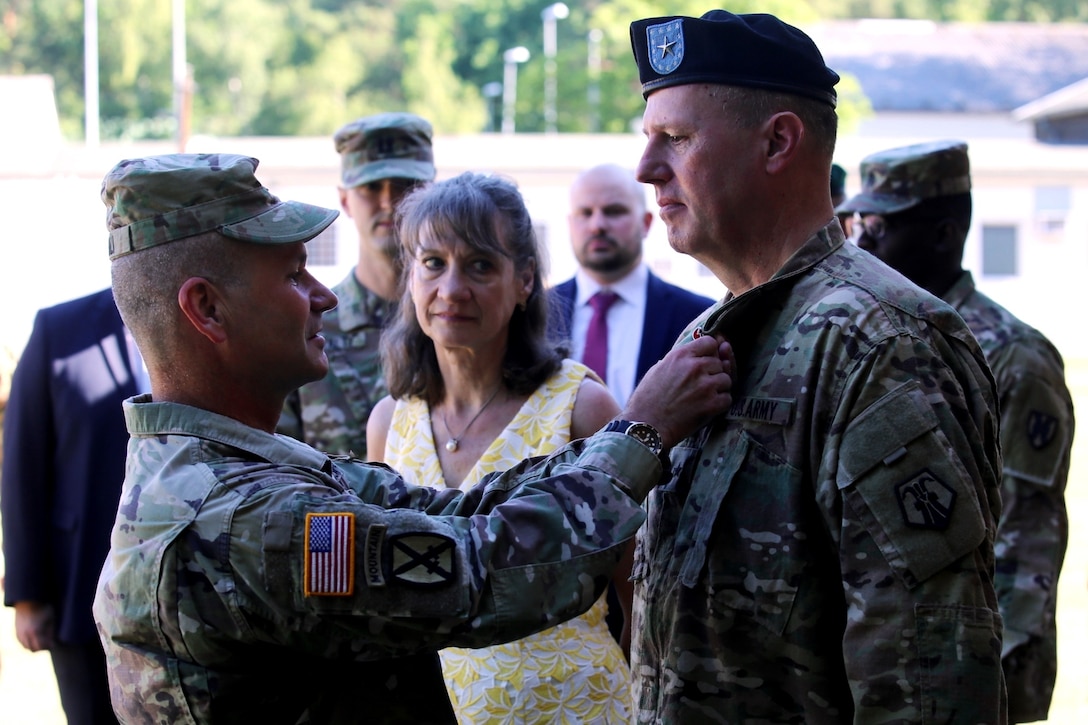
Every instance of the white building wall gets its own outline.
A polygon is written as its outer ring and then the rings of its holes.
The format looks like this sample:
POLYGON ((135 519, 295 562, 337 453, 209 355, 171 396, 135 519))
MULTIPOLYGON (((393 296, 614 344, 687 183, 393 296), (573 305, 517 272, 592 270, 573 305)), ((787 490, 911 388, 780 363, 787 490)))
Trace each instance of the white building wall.
MULTIPOLYGON (((966 250, 965 265, 973 271, 982 289, 1052 338, 1066 355, 1088 356, 1088 341, 1080 332, 1079 297, 1088 276, 1088 146, 1046 147, 1024 138, 972 137, 965 135, 972 157, 975 215, 966 250), (1019 269, 1015 278, 991 278, 982 274, 981 228, 985 224, 1012 224, 1018 229, 1019 269), (1041 235, 1034 207, 1036 186, 1069 186, 1070 206, 1062 233, 1041 235)), ((173 151, 169 144, 103 144, 94 151, 75 146, 64 148, 55 161, 28 170, 7 168, 0 158, 0 237, 5 241, 11 271, 6 285, 0 285, 0 345, 21 351, 36 309, 94 291, 109 284, 104 208, 98 196, 102 177, 111 166, 123 158, 173 151)), ((641 135, 490 135, 438 137, 434 144, 441 179, 468 170, 489 170, 512 177, 519 183, 536 224, 546 233, 552 283, 568 278, 576 270, 567 231, 568 185, 581 168, 610 161, 635 168, 644 145, 641 135)), ((188 150, 247 153, 261 160, 257 176, 278 195, 337 209, 338 158, 328 138, 240 138, 232 139, 194 139, 188 150)), ((645 246, 646 261, 661 277, 718 299, 725 290, 701 265, 669 248, 663 223, 656 218, 645 246)), ((841 138, 835 159, 848 170, 847 193, 859 191, 858 163, 866 154, 889 147, 950 136, 943 133, 930 135, 928 124, 922 124, 925 134, 877 136, 851 134, 841 138)), ((356 260, 355 235, 350 219, 342 215, 337 224, 338 263, 314 269, 320 280, 332 285, 344 277, 356 260)), ((650 187, 646 188, 651 210, 655 208, 650 187)))

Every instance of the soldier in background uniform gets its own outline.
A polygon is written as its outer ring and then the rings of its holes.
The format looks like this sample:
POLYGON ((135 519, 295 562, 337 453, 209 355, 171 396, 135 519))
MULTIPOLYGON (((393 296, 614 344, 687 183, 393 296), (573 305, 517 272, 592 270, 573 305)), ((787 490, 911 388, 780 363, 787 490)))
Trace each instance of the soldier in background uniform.
POLYGON ((830 200, 829 179, 837 127, 835 75, 807 35, 767 14, 737 15, 715 9, 701 18, 665 17, 635 21, 630 32, 646 102, 643 124, 648 141, 637 171, 640 180, 654 185, 671 246, 700 260, 730 290, 726 298, 695 321, 683 344, 704 334, 721 335, 733 345, 738 368, 732 409, 671 450, 671 480, 652 491, 636 545, 633 660, 639 722, 802 722, 808 725, 881 722, 1002 723, 1006 718, 1001 666, 1001 624, 993 578, 1001 464, 995 386, 977 342, 955 310, 845 240, 830 200))
POLYGON ((1074 431, 1074 412, 1060 354, 1047 338, 976 289, 971 273, 962 268, 964 246, 973 211, 967 145, 959 141, 940 141, 885 150, 868 156, 861 163, 862 191, 837 210, 860 215, 857 243, 925 289, 945 300, 960 313, 982 346, 997 383, 1001 419, 1002 479, 1002 509, 996 546, 996 584, 1004 626, 1003 663, 1009 701, 1009 722, 1047 720, 1057 669, 1056 599, 1058 580, 1068 540, 1068 517, 1064 498, 1074 431))
MULTIPOLYGON (((845 190, 846 170, 839 164, 833 162, 831 170, 830 185, 831 199, 833 206, 837 207, 845 201, 845 190)), ((852 233, 852 215, 845 213, 836 213, 838 218, 846 236, 849 238, 852 233)))
POLYGON ((378 341, 395 305, 400 266, 397 260, 398 246, 394 238, 393 219, 397 205, 409 190, 436 177, 432 148, 432 127, 428 121, 409 113, 383 113, 358 119, 337 130, 333 140, 341 159, 341 183, 339 190, 341 209, 352 219, 358 235, 359 260, 349 275, 333 289, 340 304, 325 317, 323 330, 330 369, 323 379, 308 384, 288 396, 277 430, 332 455, 366 456, 366 422, 375 404, 387 394, 378 349, 378 341))
POLYGON ((123 722, 196 723, 452 723, 449 701, 427 702, 427 693, 446 692, 439 672, 399 672, 390 666, 404 655, 455 644, 472 648, 523 637, 581 613, 595 601, 644 516, 639 504, 663 473, 660 455, 730 403, 729 344, 709 338, 673 351, 648 374, 625 408, 626 418, 543 459, 488 477, 471 491, 409 486, 388 467, 325 454, 274 431, 287 393, 327 372, 321 316, 337 299, 306 270, 306 243, 330 225, 338 212, 276 198, 254 178, 257 160, 242 156, 181 154, 122 161, 104 179, 115 303, 146 359, 153 393, 123 403, 130 440, 126 475, 111 543, 93 607, 106 654, 113 705, 123 722))

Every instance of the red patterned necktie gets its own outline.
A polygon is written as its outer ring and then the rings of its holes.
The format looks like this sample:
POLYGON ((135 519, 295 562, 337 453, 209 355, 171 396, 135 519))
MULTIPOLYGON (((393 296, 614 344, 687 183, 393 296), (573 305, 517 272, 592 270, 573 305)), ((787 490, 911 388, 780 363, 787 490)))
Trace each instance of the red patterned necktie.
POLYGON ((602 289, 590 298, 589 302, 594 311, 587 330, 583 359, 583 363, 596 372, 603 380, 607 380, 608 348, 608 333, 607 314, 609 309, 618 298, 617 294, 610 290, 602 289))

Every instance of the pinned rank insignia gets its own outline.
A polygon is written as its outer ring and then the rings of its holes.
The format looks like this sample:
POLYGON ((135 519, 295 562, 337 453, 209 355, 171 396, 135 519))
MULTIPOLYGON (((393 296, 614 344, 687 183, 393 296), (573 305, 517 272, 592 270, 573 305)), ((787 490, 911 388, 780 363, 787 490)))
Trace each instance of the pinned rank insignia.
POLYGON ((435 587, 450 584, 455 580, 454 542, 451 538, 437 534, 427 533, 413 533, 388 537, 386 544, 388 573, 390 578, 402 584, 419 587, 435 587))
POLYGON ((927 469, 922 469, 914 477, 896 486, 896 493, 905 523, 910 527, 942 531, 948 527, 956 497, 956 492, 927 469))
POLYGON ((665 23, 647 27, 648 60, 652 69, 658 74, 666 75, 676 70, 683 60, 685 47, 682 23, 682 18, 677 18, 665 23))
POLYGON ((304 548, 304 579, 306 596, 349 596, 353 594, 354 580, 354 514, 349 512, 339 513, 307 513, 306 518, 304 548))
POLYGON ((1058 430, 1058 421, 1056 417, 1037 410, 1030 410, 1027 421, 1027 433, 1030 444, 1037 450, 1045 449, 1054 439, 1058 430))

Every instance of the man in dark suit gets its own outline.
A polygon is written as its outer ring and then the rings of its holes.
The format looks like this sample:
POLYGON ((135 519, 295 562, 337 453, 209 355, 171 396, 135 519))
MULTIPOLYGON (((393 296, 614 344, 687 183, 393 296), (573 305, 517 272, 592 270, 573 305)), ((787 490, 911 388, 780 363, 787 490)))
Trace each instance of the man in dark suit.
MULTIPOLYGON (((607 163, 587 169, 577 176, 570 189, 569 227, 572 249, 580 267, 574 277, 552 288, 553 313, 551 319, 553 336, 570 340, 572 357, 585 363, 602 377, 621 407, 649 368, 667 354, 682 331, 715 301, 661 280, 643 263, 643 242, 655 216, 647 208, 644 188, 630 170, 607 163), (595 309, 598 296, 611 300, 599 312, 595 309), (592 339, 599 335, 596 348, 592 339)), ((609 586, 607 623, 611 632, 627 653, 630 633, 626 630, 632 591, 609 586)), ((620 564, 629 567, 630 559, 620 564)))
POLYGON ((15 608, 16 635, 22 645, 32 651, 50 651, 61 700, 69 723, 116 723, 110 703, 104 656, 90 610, 99 573, 108 550, 124 472, 128 436, 120 401, 146 389, 144 368, 125 330, 109 288, 91 295, 38 311, 30 338, 14 372, 4 425, 4 449, 0 501, 6 576, 4 604, 15 608))
POLYGON ((655 216, 647 209, 644 186, 637 182, 632 171, 610 164, 584 170, 571 185, 569 223, 572 249, 580 267, 575 276, 553 288, 555 307, 554 331, 561 337, 570 337, 573 357, 596 369, 597 365, 585 356, 594 313, 592 299, 602 289, 616 294, 606 313, 607 352, 604 367, 598 370, 621 407, 645 372, 671 349, 681 331, 715 301, 667 283, 653 274, 643 262, 643 242, 655 216))

